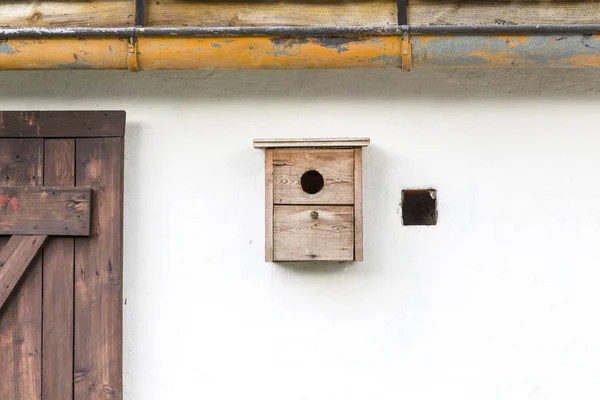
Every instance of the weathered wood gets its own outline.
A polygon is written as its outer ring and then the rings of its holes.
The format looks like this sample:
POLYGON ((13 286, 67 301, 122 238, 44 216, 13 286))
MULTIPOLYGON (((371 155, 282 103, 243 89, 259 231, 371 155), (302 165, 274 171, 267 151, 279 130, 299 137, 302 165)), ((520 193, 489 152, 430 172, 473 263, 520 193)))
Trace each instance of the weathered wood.
POLYGON ((354 186, 355 190, 354 213, 354 261, 363 261, 363 199, 362 176, 362 148, 359 147, 354 149, 354 178, 355 182, 354 186))
POLYGON ((23 234, 28 235, 36 234, 70 236, 88 236, 90 227, 90 205, 91 193, 89 188, 28 187, 5 187, 0 189, 0 234, 7 235, 23 234))
POLYGON ((29 236, 13 235, 4 249, 0 254, 0 310, 1 310, 9 296, 47 239, 47 235, 33 235, 29 236))
POLYGON ((600 23, 600 0, 515 0, 511 1, 499 0, 483 0, 479 1, 465 0, 452 0, 448 1, 432 0, 408 0, 408 22, 412 25, 495 25, 562 24, 583 24, 600 23))
POLYGON ((371 139, 367 138, 286 138, 284 139, 255 139, 253 142, 255 148, 319 148, 344 147, 350 148, 357 147, 367 147, 371 139))
MULTIPOLYGON (((15 289, 19 294, 10 297, 0 312, 0 364, 1 368, 0 391, 0 399, 39 400, 41 395, 41 349, 42 299, 42 268, 39 256, 29 267, 15 289)), ((0 186, 31 185, 41 185, 43 181, 43 139, 0 139, 0 186)), ((0 246, 6 242, 1 236, 0 246)))
POLYGON ((274 209, 274 261, 352 261, 354 257, 354 212, 352 206, 284 206, 276 205, 274 209))
MULTIPOLYGON (((54 237, 48 240, 43 250, 43 306, 42 399, 46 400, 73 399, 73 318, 74 296, 74 239, 54 237)), ((50 139, 45 141, 45 151, 44 184, 64 187, 72 187, 75 183, 75 139, 50 139)))
POLYGON ((43 163, 43 142, 40 138, 33 141, 21 139, 0 139, 0 187, 15 186, 35 186, 40 185, 42 181, 43 163))
POLYGON ((0 26, 13 28, 24 27, 80 27, 129 26, 133 24, 134 0, 66 0, 18 1, 3 1, 0 5, 0 26))
MULTIPOLYGON (((326 2, 319 0, 297 0, 279 1, 275 0, 237 1, 205 1, 162 0, 146 2, 146 25, 151 26, 387 26, 397 24, 396 0, 331 0, 326 2)), ((600 0, 515 0, 511 1, 495 0, 474 1, 470 0, 409 0, 408 5, 408 23, 415 25, 449 25, 557 24, 584 24, 600 22, 600 0)), ((135 0, 53 0, 49 1, 12 1, 0 3, 0 26, 13 28, 24 27, 73 27, 130 26, 134 24, 135 0)))
POLYGON ((385 0, 360 1, 348 0, 331 0, 325 2, 321 0, 286 1, 270 0, 261 0, 249 2, 241 0, 237 1, 197 1, 162 0, 147 2, 146 21, 148 26, 380 26, 396 24, 397 13, 395 1, 385 0))
POLYGON ((273 262, 273 149, 266 149, 265 152, 265 220, 266 222, 265 227, 266 231, 265 242, 265 258, 266 262, 273 262))
POLYGON ((75 289, 74 398, 87 400, 122 399, 122 228, 123 142, 122 138, 76 139, 76 186, 92 187, 93 193, 92 212, 94 216, 91 227, 92 235, 88 238, 76 238, 75 243, 75 289))
POLYGON ((26 112, 12 111, 0 111, 0 138, 40 137, 49 138, 92 137, 123 137, 125 128, 125 111, 30 111, 26 112))
POLYGON ((354 154, 353 149, 273 149, 273 170, 274 204, 330 204, 349 205, 354 203, 354 154), (315 170, 323 176, 324 186, 320 191, 314 194, 305 193, 301 185, 301 178, 304 173, 311 170, 315 170))

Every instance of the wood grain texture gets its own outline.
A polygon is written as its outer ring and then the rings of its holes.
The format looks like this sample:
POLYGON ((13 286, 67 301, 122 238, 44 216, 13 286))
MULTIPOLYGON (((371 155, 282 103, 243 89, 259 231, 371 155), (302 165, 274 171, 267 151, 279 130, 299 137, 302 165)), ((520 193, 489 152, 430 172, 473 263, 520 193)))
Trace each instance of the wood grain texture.
POLYGON ((356 147, 367 147, 371 139, 367 138, 285 138, 283 139, 255 139, 253 142, 255 148, 324 148, 341 147, 345 148, 356 147))
POLYGON ((274 207, 274 261, 352 261, 354 257, 354 212, 352 206, 288 206, 279 205, 274 207), (316 219, 311 215, 316 212, 316 219))
POLYGON ((354 148, 354 167, 355 191, 354 214, 354 257, 355 261, 363 261, 363 199, 362 176, 362 148, 354 148))
POLYGON ((0 2, 0 26, 12 28, 25 27, 91 27, 114 26, 132 26, 134 19, 135 0, 129 0, 51 0, 35 1, 9 0, 0 2))
POLYGON ((0 234, 5 235, 23 234, 28 235, 39 234, 65 236, 88 236, 90 227, 90 207, 91 193, 89 188, 71 188, 45 187, 0 187, 0 234))
POLYGON ((15 186, 36 186, 41 185, 42 181, 43 165, 43 141, 40 139, 33 140, 17 139, 0 139, 0 187, 15 186))
MULTIPOLYGON (((15 289, 15 295, 10 297, 0 312, 0 364, 2 371, 0 382, 0 399, 15 400, 39 400, 41 395, 41 349, 42 299, 42 268, 40 256, 29 267, 15 289)), ((0 139, 0 186, 29 185, 43 185, 43 139, 0 139)), ((0 248, 7 240, 0 238, 0 248)))
POLYGON ((266 149, 265 152, 265 232, 265 262, 273 262, 273 149, 266 149))
POLYGON ((513 0, 509 1, 501 0, 452 0, 448 1, 430 0, 408 0, 408 20, 410 25, 512 25, 545 24, 583 24, 600 23, 600 0, 513 0))
POLYGON ((76 139, 76 186, 91 187, 93 191, 91 236, 87 238, 76 238, 75 243, 75 292, 74 399, 79 400, 122 399, 122 219, 123 171, 123 138, 76 139))
POLYGON ((354 154, 353 149, 273 149, 273 188, 275 204, 330 204, 349 205, 354 203, 354 154), (311 170, 315 170, 323 176, 324 184, 323 189, 314 194, 308 194, 302 189, 301 178, 304 173, 311 170))
POLYGON ((383 0, 330 0, 325 2, 321 0, 284 1, 272 0, 242 1, 221 1, 162 0, 148 2, 146 6, 146 21, 148 26, 382 26, 395 24, 397 11, 395 1, 383 0))
POLYGON ((3 250, 0 254, 0 311, 6 301, 41 248, 47 239, 47 235, 33 235, 29 236, 13 235, 3 250))
MULTIPOLYGON (((43 250, 43 309, 42 396, 43 400, 73 399, 73 342, 74 272, 74 238, 66 238, 54 237, 48 240, 43 250)), ((75 139, 50 139, 45 141, 45 151, 44 184, 65 187, 72 187, 75 183, 75 139)))
POLYGON ((18 138, 33 137, 56 138, 83 137, 123 137, 125 129, 125 111, 29 111, 25 112, 15 111, 0 111, 0 138, 18 138))
MULTIPOLYGON (((396 1, 390 0, 291 0, 286 1, 268 0, 243 1, 217 0, 199 1, 189 0, 146 1, 146 26, 388 26, 397 24, 396 1)), ((600 0, 452 0, 448 1, 434 0, 409 0, 408 5, 408 23, 414 25, 468 25, 541 24, 577 24, 600 23, 600 0)), ((71 27, 132 26, 134 22, 135 0, 61 0, 39 1, 9 0, 0 3, 0 26, 12 28, 25 27, 71 27)))

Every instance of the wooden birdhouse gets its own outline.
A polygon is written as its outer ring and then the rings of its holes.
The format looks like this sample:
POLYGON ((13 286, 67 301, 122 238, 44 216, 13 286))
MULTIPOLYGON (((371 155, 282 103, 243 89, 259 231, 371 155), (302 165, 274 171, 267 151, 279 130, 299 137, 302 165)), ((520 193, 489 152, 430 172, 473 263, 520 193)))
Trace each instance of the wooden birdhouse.
POLYGON ((339 139, 254 139, 254 147, 265 149, 266 195, 266 261, 363 261, 362 175, 362 148, 369 144, 370 138, 343 138, 339 139))

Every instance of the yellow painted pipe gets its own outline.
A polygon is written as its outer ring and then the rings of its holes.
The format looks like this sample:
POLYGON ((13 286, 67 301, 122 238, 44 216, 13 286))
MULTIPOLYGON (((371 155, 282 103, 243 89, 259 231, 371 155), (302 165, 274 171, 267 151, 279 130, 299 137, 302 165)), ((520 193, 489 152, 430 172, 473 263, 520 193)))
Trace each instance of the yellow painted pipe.
POLYGON ((339 36, 303 38, 265 37, 139 37, 136 43, 127 39, 95 37, 79 38, 24 39, 15 38, 0 42, 0 70, 53 69, 128 69, 133 70, 266 69, 315 68, 400 68, 403 60, 412 62, 414 68, 431 67, 600 67, 600 35, 579 35, 537 35, 457 35, 415 35, 410 38, 411 46, 403 48, 401 36, 339 36))
POLYGON ((385 37, 334 37, 312 38, 237 37, 227 38, 139 38, 138 47, 140 69, 273 69, 306 68, 350 68, 354 67, 371 68, 400 67, 401 63, 400 51, 402 38, 397 36, 385 37))
POLYGON ((73 38, 54 38, 50 39, 11 39, 0 43, 0 70, 41 70, 46 69, 50 70, 59 69, 127 69, 126 53, 127 49, 127 40, 114 38, 87 38, 83 39, 73 38))

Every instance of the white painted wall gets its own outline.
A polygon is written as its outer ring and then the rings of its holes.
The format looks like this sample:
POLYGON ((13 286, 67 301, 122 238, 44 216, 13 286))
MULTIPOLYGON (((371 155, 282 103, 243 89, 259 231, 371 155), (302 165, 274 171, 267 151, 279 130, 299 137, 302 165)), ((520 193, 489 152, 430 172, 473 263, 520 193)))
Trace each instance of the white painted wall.
POLYGON ((127 400, 203 399, 212 400, 348 400, 387 399, 429 400, 600 399, 600 112, 600 71, 448 71, 403 73, 396 71, 340 71, 132 73, 108 72, 0 73, 0 109, 124 109, 128 112, 125 214, 125 387, 127 400), (263 152, 252 148, 253 137, 371 136, 372 144, 365 152, 365 262, 352 264, 264 264, 263 152), (402 188, 429 187, 439 190, 439 224, 434 227, 403 227, 398 205, 402 188))

